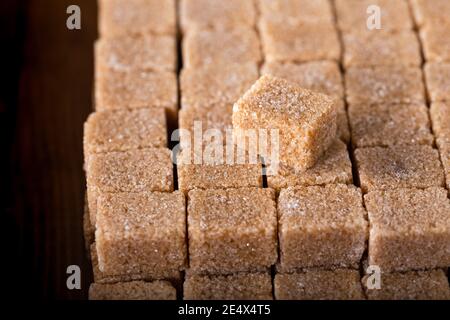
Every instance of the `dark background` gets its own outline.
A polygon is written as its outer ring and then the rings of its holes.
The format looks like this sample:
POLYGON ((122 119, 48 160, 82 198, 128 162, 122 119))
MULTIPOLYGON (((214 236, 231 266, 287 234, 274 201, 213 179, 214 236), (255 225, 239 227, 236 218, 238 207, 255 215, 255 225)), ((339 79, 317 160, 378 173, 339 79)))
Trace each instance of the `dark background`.
POLYGON ((97 17, 96 0, 0 0, 0 124, 1 162, 0 190, 4 221, 3 227, 4 247, 2 265, 6 269, 1 278, 4 293, 7 289, 12 297, 39 299, 85 299, 91 278, 89 263, 86 258, 82 234, 82 219, 85 183, 83 168, 82 143, 83 123, 92 109, 93 63, 93 42, 97 36, 96 15, 97 17), (66 267, 72 264, 79 265, 82 271, 82 290, 67 290, 66 285, 66 267), (81 7, 81 30, 67 30, 66 25, 66 8, 73 3, 81 7))

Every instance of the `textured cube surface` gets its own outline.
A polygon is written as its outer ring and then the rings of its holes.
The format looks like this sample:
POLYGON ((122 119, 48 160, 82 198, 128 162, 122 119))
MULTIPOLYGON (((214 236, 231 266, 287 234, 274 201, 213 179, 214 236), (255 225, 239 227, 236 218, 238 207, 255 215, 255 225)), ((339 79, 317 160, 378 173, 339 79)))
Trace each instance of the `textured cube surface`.
POLYGON ((239 274, 210 276, 206 275, 192 275, 188 274, 184 283, 184 299, 187 300, 269 300, 273 299, 272 294, 272 280, 269 273, 237 273, 239 274))
POLYGON ((212 134, 217 131, 221 133, 223 138, 222 142, 226 143, 227 135, 231 141, 232 137, 232 103, 223 103, 202 107, 189 107, 181 109, 179 115, 179 124, 181 145, 188 145, 192 146, 196 143, 203 143, 204 140, 208 138, 208 133, 212 134), (194 140, 196 132, 203 135, 201 141, 194 140))
POLYGON ((140 281, 133 282, 109 284, 102 284, 92 283, 89 289, 89 299, 92 300, 176 300, 176 290, 169 282, 165 281, 144 282, 140 281))
POLYGON ((333 13, 331 3, 327 0, 316 0, 312 1, 308 0, 258 0, 261 15, 261 19, 268 21, 274 21, 291 24, 298 24, 304 22, 324 22, 329 23, 334 21, 333 13))
POLYGON ((108 194, 102 195, 98 198, 97 211, 96 247, 98 259, 99 270, 106 273, 125 274, 150 274, 160 278, 165 278, 171 275, 175 270, 184 270, 186 263, 187 255, 185 239, 186 231, 185 199, 183 194, 179 192, 169 193, 130 193, 108 194))
POLYGON ((427 0, 410 0, 411 5, 414 15, 416 22, 419 26, 423 26, 435 22, 439 23, 446 22, 450 22, 450 16, 449 18, 450 8, 450 3, 446 0, 435 0, 431 1, 427 0))
MULTIPOLYGON (((381 288, 378 290, 365 288, 366 294, 369 300, 450 300, 450 290, 447 278, 445 274, 442 270, 433 270, 431 271, 412 271, 404 273, 386 273, 381 275, 381 288)), ((365 286, 365 282, 367 278, 363 278, 363 285, 365 286)))
POLYGON ((214 105, 219 104, 232 104, 236 102, 242 94, 244 94, 258 78, 259 73, 257 65, 253 63, 239 65, 209 65, 205 67, 192 69, 183 69, 180 76, 181 96, 181 100, 182 108, 192 107, 203 108, 209 108, 214 105))
POLYGON ((316 61, 299 64, 293 63, 282 63, 276 62, 266 63, 262 69, 262 74, 269 74, 273 76, 285 79, 296 83, 301 87, 322 93, 336 98, 337 112, 337 134, 343 141, 348 142, 350 138, 347 115, 346 114, 345 105, 342 99, 344 96, 344 89, 342 76, 338 64, 331 61, 316 61))
POLYGON ((299 185, 302 186, 307 186, 331 184, 352 184, 352 166, 347 148, 343 142, 337 140, 332 143, 329 149, 325 152, 314 166, 304 172, 297 172, 288 167, 280 166, 279 170, 276 174, 267 176, 268 186, 278 191, 282 188, 299 185))
POLYGON ((331 99, 324 95, 304 89, 286 80, 270 76, 264 75, 254 84, 234 106, 233 111, 233 131, 238 140, 245 130, 254 129, 277 129, 279 134, 279 158, 281 163, 294 168, 298 171, 304 171, 314 165, 318 159, 333 141, 336 135, 336 108, 331 99))
POLYGON ((283 274, 278 274, 275 276, 274 285, 275 299, 280 300, 361 300, 365 299, 361 285, 359 272, 355 270, 338 269, 333 271, 321 270, 309 270, 301 273, 283 274))
POLYGON ((149 149, 135 150, 124 152, 114 152, 92 155, 88 165, 89 170, 87 175, 88 185, 99 188, 103 192, 131 192, 154 191, 172 191, 173 187, 173 183, 172 164, 170 150, 163 148, 151 148, 149 149))
POLYGON ((257 17, 255 3, 254 1, 230 0, 225 1, 219 0, 180 0, 180 22, 184 31, 187 32, 195 28, 212 28, 222 30, 226 30, 241 26, 255 27, 257 17))
POLYGON ((176 55, 176 44, 175 37, 167 36, 144 35, 139 37, 129 36, 125 36, 112 38, 100 38, 95 45, 95 66, 98 74, 103 68, 108 68, 118 72, 128 72, 132 70, 161 71, 176 71, 177 58, 176 55))
POLYGON ((450 142, 450 102, 435 102, 437 103, 432 103, 430 109, 430 113, 433 130, 438 139, 444 140, 450 142))
POLYGON ((215 144, 207 144, 205 148, 200 148, 196 151, 194 147, 181 151, 177 159, 178 184, 180 190, 186 193, 191 190, 196 189, 221 189, 251 187, 263 187, 262 174, 262 164, 256 153, 252 160, 244 150, 242 158, 236 151, 231 150, 228 156, 229 149, 237 149, 233 146, 225 146, 221 143, 215 144))
MULTIPOLYGON (((444 23, 435 20, 431 20, 432 23, 423 27, 420 31, 420 35, 422 42, 425 59, 428 61, 439 62, 450 62, 450 37, 448 31, 450 27, 450 22, 448 21, 444 23)), ((446 16, 450 15, 447 11, 446 16)))
POLYGON ((96 83, 95 96, 96 110, 127 109, 152 108, 164 108, 168 113, 169 117, 175 118, 177 113, 177 82, 176 75, 171 72, 146 72, 142 71, 122 72, 116 72, 109 70, 102 70, 101 74, 96 75, 96 83))
POLYGON ((167 147, 167 135, 166 120, 164 110, 156 108, 150 109, 122 110, 111 110, 99 111, 91 114, 85 124, 84 131, 84 146, 85 156, 94 153, 117 151, 123 151, 154 147, 167 147))
POLYGON ((301 87, 322 93, 338 98, 344 98, 344 92, 343 81, 338 63, 331 61, 315 61, 300 64, 292 63, 288 63, 270 62, 265 64, 262 69, 262 74, 269 74, 273 76, 285 79, 296 83, 301 87))
POLYGON ((443 139, 437 139, 437 146, 438 144, 441 160, 444 168, 446 179, 446 183, 447 189, 449 189, 450 191, 450 145, 449 136, 447 136, 447 140, 443 139))
POLYGON ((335 2, 337 14, 338 27, 342 30, 347 31, 367 31, 367 21, 369 16, 367 12, 370 5, 375 5, 381 8, 381 28, 385 30, 409 30, 413 28, 413 23, 407 0, 336 0, 335 2))
POLYGON ((260 23, 260 32, 266 61, 271 62, 275 61, 280 62, 301 62, 317 60, 334 60, 338 61, 340 59, 341 49, 337 31, 332 23, 323 23, 319 22, 290 25, 283 22, 266 21, 262 20, 260 23))
POLYGON ((343 34, 343 45, 345 49, 343 62, 346 67, 357 66, 367 67, 370 66, 402 65, 407 66, 420 67, 422 61, 419 42, 416 34, 412 31, 404 31, 396 33, 392 33, 384 30, 370 30, 343 34))
POLYGON ((429 146, 409 146, 400 145, 385 148, 379 147, 356 149, 355 154, 356 162, 362 190, 365 192, 376 190, 381 190, 401 188, 425 188, 433 186, 443 186, 444 182, 444 176, 442 167, 439 158, 438 151, 429 146))
POLYGON ((391 67, 362 68, 356 67, 348 68, 345 76, 347 100, 350 104, 368 103, 366 104, 381 103, 425 103, 425 91, 422 76, 422 70, 419 68, 410 68, 389 66, 391 67))
POLYGON ((280 265, 283 271, 311 267, 357 267, 365 249, 365 242, 367 238, 367 223, 360 190, 353 186, 339 185, 328 185, 324 187, 319 186, 307 187, 292 187, 281 190, 278 203, 280 254, 280 265))
POLYGON ((353 145, 357 147, 387 146, 399 144, 426 144, 431 145, 434 139, 431 133, 427 107, 422 104, 401 104, 397 105, 385 104, 367 105, 369 104, 355 104, 349 106, 349 119, 351 127, 353 145))
MULTIPOLYGON (((90 245, 90 255, 93 271, 93 278, 95 283, 115 283, 135 281, 152 281, 161 279, 161 274, 157 274, 153 272, 145 272, 121 273, 117 270, 112 272, 104 272, 100 271, 98 263, 98 257, 96 248, 96 244, 95 242, 90 245)), ((181 282, 182 280, 181 272, 177 270, 168 270, 164 274, 164 278, 172 283, 177 284, 181 282)))
POLYGON ((383 272, 415 270, 448 267, 450 263, 450 201, 447 197, 447 191, 442 188, 433 187, 424 190, 414 189, 402 189, 371 192, 364 197, 370 223, 369 250, 368 249, 369 264, 379 266, 383 272))
POLYGON ((190 271, 197 273, 219 274, 252 271, 258 271, 274 264, 277 259, 277 224, 275 194, 272 189, 243 188, 243 189, 211 190, 193 190, 188 193, 188 227, 190 271))
POLYGON ((424 70, 426 78, 426 82, 429 96, 431 101, 445 101, 450 102, 450 63, 426 63, 424 70))
POLYGON ((129 0, 125 1, 121 0, 100 0, 98 4, 99 8, 99 32, 102 37, 109 37, 130 34, 146 34, 150 33, 161 34, 168 34, 175 35, 176 31, 176 5, 175 0, 129 0))
POLYGON ((254 29, 241 27, 224 32, 215 30, 194 30, 188 33, 183 40, 183 63, 186 68, 195 68, 212 64, 242 64, 251 62, 258 63, 262 60, 259 38, 254 29))
POLYGON ((160 191, 167 192, 172 191, 174 183, 173 178, 173 169, 170 150, 161 148, 150 148, 152 149, 133 150, 125 152, 113 152, 102 154, 94 154, 90 156, 87 165, 87 178, 89 209, 92 223, 95 226, 95 221, 97 197, 100 193, 106 192, 110 193, 127 192, 160 191))

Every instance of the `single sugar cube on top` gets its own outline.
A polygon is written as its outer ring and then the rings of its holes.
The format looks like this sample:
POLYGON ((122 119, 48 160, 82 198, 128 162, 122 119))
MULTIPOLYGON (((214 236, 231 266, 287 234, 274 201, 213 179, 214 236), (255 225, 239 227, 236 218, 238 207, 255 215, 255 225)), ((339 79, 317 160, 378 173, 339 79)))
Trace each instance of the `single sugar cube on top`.
MULTIPOLYGON (((332 99, 325 95, 304 89, 286 80, 268 75, 263 75, 233 106, 233 133, 236 139, 241 139, 249 130, 256 131, 256 135, 260 141, 259 133, 270 131, 271 135, 278 134, 279 159, 281 163, 291 167, 298 171, 304 171, 313 166, 322 154, 330 145, 336 136, 337 126, 337 112, 332 99)), ((271 144, 275 139, 271 139, 271 144)))

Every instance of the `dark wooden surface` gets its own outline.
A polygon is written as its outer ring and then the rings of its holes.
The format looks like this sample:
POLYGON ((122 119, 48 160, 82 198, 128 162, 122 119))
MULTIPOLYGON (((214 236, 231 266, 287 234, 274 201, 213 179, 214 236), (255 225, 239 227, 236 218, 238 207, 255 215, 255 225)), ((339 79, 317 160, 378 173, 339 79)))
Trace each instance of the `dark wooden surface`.
POLYGON ((90 266, 85 254, 82 233, 82 219, 85 183, 83 170, 82 143, 83 123, 92 109, 93 42, 96 37, 96 0, 41 0, 9 1, 10 5, 0 7, 2 19, 7 16, 7 10, 13 10, 18 15, 8 19, 17 30, 11 33, 15 46, 11 52, 17 61, 17 69, 10 72, 9 80, 16 74, 16 78, 12 79, 10 91, 6 95, 12 100, 1 104, 2 125, 5 121, 5 146, 12 152, 5 165, 6 170, 4 179, 6 187, 4 191, 9 230, 17 237, 12 239, 13 271, 18 295, 42 299, 85 299, 91 278, 90 266), (73 264, 80 265, 82 272, 82 290, 67 290, 66 285, 66 267, 73 264), (66 8, 73 4, 80 5, 82 30, 69 31, 66 27, 66 8))

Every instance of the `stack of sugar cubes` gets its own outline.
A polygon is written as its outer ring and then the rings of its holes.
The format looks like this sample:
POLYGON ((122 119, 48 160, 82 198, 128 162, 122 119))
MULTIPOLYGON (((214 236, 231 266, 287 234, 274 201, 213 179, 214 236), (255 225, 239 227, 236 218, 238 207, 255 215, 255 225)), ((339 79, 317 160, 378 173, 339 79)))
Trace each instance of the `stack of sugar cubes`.
POLYGON ((434 0, 439 10, 422 0, 99 0, 100 38, 96 44, 95 111, 86 122, 84 142, 88 200, 85 218, 85 231, 94 269, 94 281, 89 292, 92 299, 226 299, 450 299, 450 289, 445 270, 450 264, 450 202, 448 198, 449 165, 448 76, 449 47, 442 35, 449 22, 450 1, 434 0), (382 8, 382 30, 368 30, 367 9, 372 6, 382 8), (421 48, 427 61, 423 77, 421 48), (442 24, 431 23, 437 15, 442 24), (426 91, 432 103, 428 109, 426 91), (416 23, 420 36, 413 30, 416 23))
POLYGON ((95 112, 91 114, 85 125, 84 141, 85 167, 87 179, 87 207, 85 217, 85 233, 93 267, 94 281, 89 290, 89 299, 176 299, 176 288, 181 282, 181 274, 187 263, 185 208, 184 194, 174 190, 174 178, 171 152, 168 148, 168 129, 176 123, 178 108, 176 20, 176 0, 99 0, 99 38, 95 45, 95 112))

